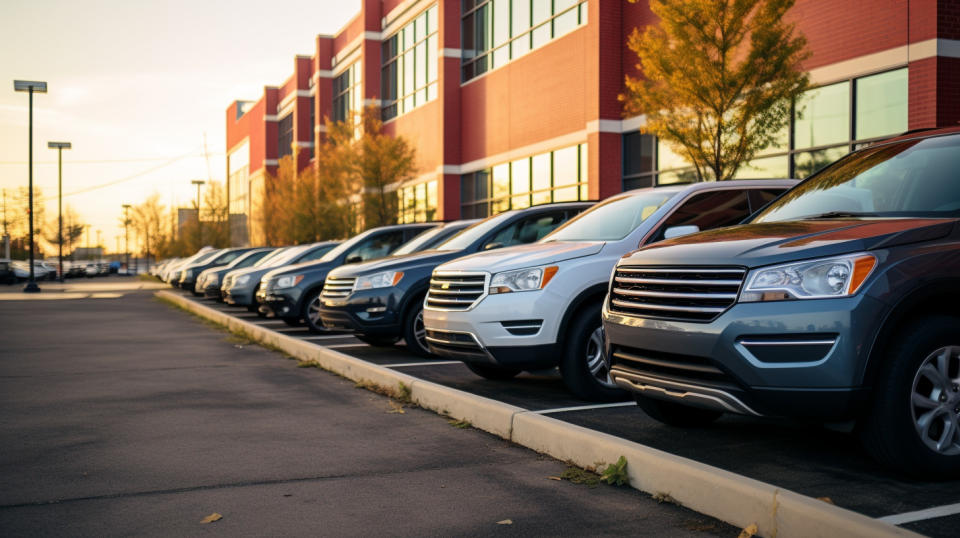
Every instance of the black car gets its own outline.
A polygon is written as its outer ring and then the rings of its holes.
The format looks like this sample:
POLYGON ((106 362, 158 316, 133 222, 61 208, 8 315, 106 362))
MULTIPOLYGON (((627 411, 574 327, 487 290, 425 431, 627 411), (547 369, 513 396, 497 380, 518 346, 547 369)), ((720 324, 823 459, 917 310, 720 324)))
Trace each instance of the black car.
POLYGON ((240 256, 251 250, 251 247, 239 247, 235 248, 226 248, 221 250, 217 255, 200 262, 185 266, 181 270, 181 275, 179 281, 179 286, 184 289, 198 296, 199 294, 196 289, 196 280, 200 273, 210 268, 223 266, 232 262, 240 256))
POLYGON ((225 266, 219 266, 210 268, 201 272, 197 278, 196 289, 198 293, 210 298, 221 300, 221 284, 223 277, 229 272, 238 269, 250 267, 277 250, 272 247, 265 247, 251 250, 238 257, 230 263, 225 266))
POLYGON ((800 417, 834 423, 854 421, 866 448, 878 460, 905 473, 924 478, 960 477, 960 285, 960 128, 912 134, 860 149, 832 164, 773 201, 746 224, 663 241, 621 258, 613 274, 602 314, 613 381, 636 394, 638 404, 656 420, 679 425, 705 424, 726 412, 749 415, 800 417))
POLYGON ((424 231, 437 227, 438 223, 418 223, 378 227, 359 234, 345 241, 315 262, 280 268, 269 272, 263 276, 257 296, 261 311, 295 325, 302 319, 311 330, 318 332, 324 330, 319 316, 319 303, 322 287, 329 271, 346 263, 357 263, 386 256, 424 231))
POLYGON ((285 247, 281 248, 249 267, 230 271, 223 276, 221 287, 221 296, 224 302, 231 305, 244 307, 251 312, 256 312, 260 309, 256 296, 259 290, 262 276, 275 269, 318 260, 340 243, 336 241, 324 241, 315 243, 285 247))
POLYGON ((323 326, 354 331, 360 339, 372 345, 392 345, 402 337, 411 351, 426 356, 431 355, 426 345, 423 321, 423 303, 434 268, 447 261, 480 251, 534 242, 543 237, 559 225, 591 206, 594 202, 573 202, 542 205, 520 210, 508 211, 481 221, 431 250, 337 269, 330 273, 323 291, 320 315, 323 326))

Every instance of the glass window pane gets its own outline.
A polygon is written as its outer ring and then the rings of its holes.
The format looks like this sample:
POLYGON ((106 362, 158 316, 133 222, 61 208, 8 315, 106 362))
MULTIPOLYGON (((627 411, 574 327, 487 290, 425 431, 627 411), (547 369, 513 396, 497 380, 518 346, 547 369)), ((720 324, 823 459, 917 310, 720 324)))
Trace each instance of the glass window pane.
POLYGON ((476 197, 474 189, 474 174, 466 174, 461 177, 460 191, 461 203, 465 204, 470 203, 476 200, 476 197))
POLYGON ((907 131, 908 105, 908 77, 907 68, 862 78, 856 81, 856 139, 872 138, 907 131))
POLYGON ((475 173, 475 186, 476 200, 484 200, 489 198, 490 186, 490 179, 491 173, 489 169, 487 170, 482 170, 475 173))
POLYGON ((532 33, 532 47, 537 48, 549 42, 551 38, 551 25, 548 23, 536 28, 532 33))
POLYGON ((559 37, 569 32, 577 27, 578 23, 578 17, 577 10, 573 9, 566 12, 557 17, 553 22, 554 27, 553 34, 554 38, 559 37))
POLYGON ((556 202, 575 201, 578 200, 579 191, 578 187, 574 186, 555 190, 553 199, 556 202))
POLYGON ((484 51, 488 50, 490 41, 489 38, 490 34, 489 19, 489 5, 484 5, 475 12, 476 24, 476 34, 475 36, 477 53, 480 54, 484 51))
POLYGON ((427 100, 429 101, 435 99, 437 95, 437 83, 433 82, 428 86, 427 91, 427 100))
POLYGON ((535 25, 544 22, 552 16, 552 2, 549 0, 535 0, 532 2, 533 10, 533 24, 535 25))
POLYGON ((530 191, 530 160, 525 158, 511 163, 511 194, 518 194, 526 193, 530 191))
POLYGON ((426 60, 427 78, 427 82, 433 82, 437 80, 438 66, 438 54, 439 54, 437 45, 438 41, 438 37, 435 33, 427 40, 427 55, 426 60))
POLYGON ((849 81, 809 90, 798 102, 794 126, 795 148, 801 148, 812 147, 841 142, 850 141, 850 102, 849 81))
POLYGON ((471 58, 476 55, 475 28, 474 15, 470 14, 463 18, 461 37, 462 47, 465 58, 471 58))
POLYGON ((502 66, 507 63, 510 59, 510 45, 505 45, 495 50, 492 55, 491 69, 502 66))
POLYGON ((510 168, 509 164, 503 164, 493 167, 492 173, 492 189, 491 198, 502 198, 508 196, 510 193, 510 168))
POLYGON ((414 51, 412 50, 403 54, 403 67, 404 71, 403 82, 403 93, 404 95, 412 93, 415 88, 415 80, 414 75, 415 71, 414 56, 414 51))
POLYGON ((528 0, 513 0, 512 7, 512 19, 511 23, 512 27, 511 35, 514 37, 521 35, 530 27, 530 5, 528 0))
POLYGON ((667 170, 677 168, 687 167, 691 165, 686 159, 672 150, 669 145, 658 139, 657 153, 658 161, 658 170, 667 170))
POLYGON ((578 159, 577 146, 572 146, 560 150, 554 151, 553 157, 554 171, 553 169, 554 186, 564 186, 576 184, 578 181, 578 159))
POLYGON ((532 157, 532 186, 531 190, 535 191, 533 195, 533 205, 551 202, 551 196, 550 190, 551 186, 551 153, 545 153, 532 157))
POLYGON ((565 10, 576 5, 579 0, 554 0, 554 14, 561 13, 565 10))
POLYGON ((829 148, 812 152, 807 152, 799 153, 794 156, 795 162, 795 176, 800 179, 805 178, 848 153, 848 146, 841 146, 839 147, 829 148))
POLYGON ((427 30, 429 33, 433 33, 437 32, 438 28, 438 9, 436 5, 427 10, 427 22, 428 26, 427 30))
POLYGON ((580 158, 579 160, 580 170, 579 181, 584 183, 588 182, 588 144, 580 144, 579 147, 580 158))
POLYGON ((787 178, 789 173, 788 168, 789 158, 785 154, 784 156, 761 158, 757 158, 743 165, 737 172, 735 179, 781 178, 787 178))
POLYGON ((427 33, 427 20, 426 13, 423 13, 415 19, 414 23, 416 32, 415 36, 415 40, 418 41, 422 40, 426 37, 427 33))
POLYGON ((506 43, 510 37, 510 0, 493 0, 492 4, 493 8, 493 45, 496 46, 506 43))
POLYGON ((426 85, 427 81, 427 42, 423 41, 416 46, 415 85, 418 88, 426 85))
POLYGON ((655 137, 652 135, 643 134, 639 132, 631 132, 623 135, 623 157, 624 161, 623 170, 624 175, 634 175, 654 171, 655 149, 655 137))

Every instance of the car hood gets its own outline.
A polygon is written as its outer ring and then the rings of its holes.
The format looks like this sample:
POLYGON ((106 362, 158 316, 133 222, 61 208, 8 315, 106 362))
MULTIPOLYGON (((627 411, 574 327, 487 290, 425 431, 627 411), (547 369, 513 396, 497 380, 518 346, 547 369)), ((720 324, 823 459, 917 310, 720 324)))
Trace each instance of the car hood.
POLYGON ((309 262, 283 266, 269 270, 262 278, 269 279, 290 274, 303 274, 308 276, 312 276, 320 273, 325 274, 341 264, 337 261, 311 261, 309 262))
POLYGON ((409 271, 416 268, 425 267, 432 267, 463 255, 463 250, 449 251, 429 250, 404 255, 381 258, 362 263, 346 265, 341 266, 330 272, 329 277, 344 278, 362 276, 387 271, 409 271))
POLYGON ((631 262, 647 264, 718 265, 732 265, 752 267, 804 259, 866 251, 931 240, 948 236, 958 219, 916 219, 886 218, 873 219, 810 220, 749 224, 717 229, 659 242, 623 256, 631 262))
POLYGON ((480 271, 497 272, 555 263, 575 258, 594 255, 600 252, 606 243, 602 242, 571 242, 552 241, 548 242, 520 245, 482 252, 458 259, 444 265, 442 270, 463 271, 480 271))

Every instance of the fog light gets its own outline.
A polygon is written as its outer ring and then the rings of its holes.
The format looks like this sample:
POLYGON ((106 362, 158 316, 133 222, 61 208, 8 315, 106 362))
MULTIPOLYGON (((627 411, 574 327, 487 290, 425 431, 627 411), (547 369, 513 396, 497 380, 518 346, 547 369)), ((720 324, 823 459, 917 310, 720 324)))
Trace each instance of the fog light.
POLYGON ((367 309, 366 312, 371 313, 382 313, 386 311, 386 307, 385 306, 381 306, 379 307, 372 307, 367 309))
POLYGON ((289 311, 289 307, 286 307, 286 306, 282 308, 282 312, 284 313, 288 313, 289 311))

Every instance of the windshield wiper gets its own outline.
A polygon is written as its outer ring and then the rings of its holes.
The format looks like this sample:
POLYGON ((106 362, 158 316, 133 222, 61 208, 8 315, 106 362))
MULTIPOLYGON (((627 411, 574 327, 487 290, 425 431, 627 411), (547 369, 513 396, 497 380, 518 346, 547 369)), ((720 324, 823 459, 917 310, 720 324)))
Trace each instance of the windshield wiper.
POLYGON ((880 215, 878 213, 866 212, 836 211, 833 211, 825 213, 801 217, 805 220, 812 219, 848 218, 867 217, 876 217, 880 215))

